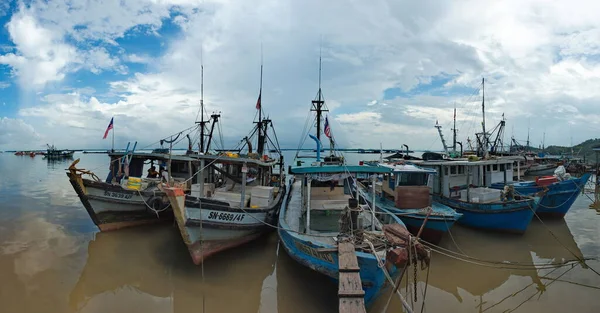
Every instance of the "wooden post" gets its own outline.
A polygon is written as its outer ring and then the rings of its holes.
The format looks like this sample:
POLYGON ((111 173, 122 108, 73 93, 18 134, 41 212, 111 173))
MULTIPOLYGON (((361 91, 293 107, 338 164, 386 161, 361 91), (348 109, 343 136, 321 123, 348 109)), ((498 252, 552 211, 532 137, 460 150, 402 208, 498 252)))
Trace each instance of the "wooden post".
POLYGON ((470 168, 471 168, 470 166, 466 166, 467 179, 466 183, 467 187, 467 197, 466 201, 469 202, 470 200, 470 186, 469 188, 470 183, 470 179, 471 173, 470 168))
POLYGON ((520 161, 517 161, 517 181, 520 181, 520 161))
POLYGON ((200 167, 198 176, 199 190, 199 198, 204 197, 204 173, 205 161, 206 160, 202 159, 200 161, 200 167))
POLYGON ((376 215, 375 217, 376 203, 376 190, 375 186, 376 180, 377 179, 376 174, 373 174, 372 185, 372 204, 371 211, 372 209, 371 216, 371 230, 373 231, 377 230, 375 228, 375 223, 376 215))
POLYGON ((244 163, 241 172, 242 172, 242 176, 241 197, 241 202, 240 206, 242 210, 245 206, 245 194, 246 182, 247 168, 246 163, 244 163))
POLYGON ((306 193, 307 197, 306 202, 306 233, 309 234, 310 234, 310 206, 311 186, 311 181, 310 177, 307 177, 307 184, 306 188, 307 192, 306 193))

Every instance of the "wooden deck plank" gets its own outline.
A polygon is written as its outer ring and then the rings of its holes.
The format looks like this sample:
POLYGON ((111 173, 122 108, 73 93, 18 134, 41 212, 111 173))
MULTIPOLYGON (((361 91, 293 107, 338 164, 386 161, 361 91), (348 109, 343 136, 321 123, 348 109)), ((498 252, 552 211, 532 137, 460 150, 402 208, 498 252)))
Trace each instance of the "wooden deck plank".
POLYGON ((362 289, 362 285, 359 272, 339 272, 339 282, 338 297, 364 297, 364 290, 362 289))
POLYGON ((339 301, 339 312, 342 313, 366 313, 365 305, 364 303, 364 299, 360 298, 341 298, 339 301))
POLYGON ((338 288, 339 310, 340 313, 366 313, 364 298, 365 293, 363 289, 359 271, 360 271, 356 257, 354 243, 347 241, 338 242, 338 248, 339 284, 338 288))
POLYGON ((339 271, 342 272, 357 272, 360 270, 355 253, 355 249, 353 244, 349 242, 340 242, 338 245, 338 249, 339 271))

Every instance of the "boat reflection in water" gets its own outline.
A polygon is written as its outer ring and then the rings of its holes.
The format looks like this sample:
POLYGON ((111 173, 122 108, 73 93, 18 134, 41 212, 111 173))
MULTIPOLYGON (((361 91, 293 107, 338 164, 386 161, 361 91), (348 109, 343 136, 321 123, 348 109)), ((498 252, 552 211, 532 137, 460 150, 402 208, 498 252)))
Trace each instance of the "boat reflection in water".
POLYGON ((204 285, 202 275, 202 267, 193 265, 175 227, 165 225, 122 230, 118 232, 98 233, 88 246, 88 258, 77 283, 69 295, 69 302, 72 312, 182 312, 203 312, 203 293, 206 300, 204 307, 206 312, 258 312, 261 300, 262 281, 273 271, 276 255, 272 244, 268 244, 269 237, 215 256, 204 264, 204 285))
POLYGON ((291 312, 328 312, 337 310, 337 285, 318 274, 295 263, 278 245, 277 235, 273 233, 238 248, 222 252, 204 262, 204 284, 202 277, 202 266, 197 266, 190 262, 187 248, 181 240, 177 228, 170 225, 156 225, 122 230, 115 232, 97 233, 95 238, 89 242, 87 261, 77 281, 69 295, 70 312, 95 312, 194 313, 203 312, 203 294, 206 300, 204 312, 291 312))
MULTIPOLYGON (((556 287, 557 292, 562 292, 560 285, 550 286, 553 279, 568 271, 564 278, 576 273, 590 274, 577 263, 557 268, 544 268, 520 267, 501 263, 511 262, 543 264, 547 266, 552 264, 559 265, 565 262, 583 257, 565 221, 561 220, 550 221, 543 224, 535 219, 530 225, 528 231, 522 236, 507 236, 502 234, 484 233, 462 227, 452 228, 452 234, 456 244, 449 235, 440 243, 441 247, 471 256, 473 264, 434 252, 433 251, 425 309, 431 312, 510 312, 519 306, 518 312, 528 312, 527 305, 536 310, 553 305, 561 298, 560 294, 549 296, 550 288, 556 287), (483 266, 474 264, 477 260, 496 261, 497 265, 483 266), (556 239, 549 233, 548 228, 556 235, 562 244, 557 243, 556 239)), ((427 272, 422 271, 417 274, 418 288, 418 299, 415 312, 420 310, 427 272)), ((387 312, 401 312, 401 305, 394 297, 387 312)), ((378 308, 384 308, 388 296, 384 295, 377 303, 378 308)), ((409 283, 410 287, 414 282, 414 276, 410 272, 409 283)), ((403 294, 406 294, 406 281, 402 281, 403 294)))

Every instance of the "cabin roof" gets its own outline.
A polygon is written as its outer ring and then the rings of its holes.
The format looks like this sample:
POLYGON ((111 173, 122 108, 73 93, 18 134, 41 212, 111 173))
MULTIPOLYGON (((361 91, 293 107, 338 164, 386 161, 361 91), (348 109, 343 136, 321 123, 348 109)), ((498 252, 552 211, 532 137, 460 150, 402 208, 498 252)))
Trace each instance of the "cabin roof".
POLYGON ((503 164, 509 164, 513 163, 516 159, 512 158, 499 158, 497 159, 493 159, 476 161, 460 160, 451 160, 429 161, 413 161, 411 162, 420 165, 425 166, 440 165, 449 166, 453 165, 464 166, 478 166, 482 165, 503 164))
POLYGON ((356 165, 324 165, 318 166, 301 166, 291 167, 290 172, 294 174, 305 174, 328 173, 390 173, 392 170, 386 167, 374 166, 362 165, 364 166, 356 165))
MULTIPOLYGON (((220 163, 227 162, 255 164, 261 166, 271 166, 277 163, 278 160, 272 160, 265 162, 257 159, 240 156, 241 157, 230 157, 223 155, 214 155, 210 154, 206 155, 199 154, 181 155, 172 155, 159 153, 134 152, 131 157, 135 159, 152 160, 162 160, 166 161, 170 159, 173 161, 180 161, 189 162, 187 161, 197 162, 202 159, 209 161, 215 161, 215 163, 220 163)), ((117 152, 108 154, 112 158, 124 156, 124 152, 117 152)))
POLYGON ((420 173, 436 173, 436 171, 432 169, 424 168, 418 166, 413 164, 399 164, 395 165, 385 164, 380 164, 381 167, 385 167, 390 169, 395 173, 405 172, 420 173))

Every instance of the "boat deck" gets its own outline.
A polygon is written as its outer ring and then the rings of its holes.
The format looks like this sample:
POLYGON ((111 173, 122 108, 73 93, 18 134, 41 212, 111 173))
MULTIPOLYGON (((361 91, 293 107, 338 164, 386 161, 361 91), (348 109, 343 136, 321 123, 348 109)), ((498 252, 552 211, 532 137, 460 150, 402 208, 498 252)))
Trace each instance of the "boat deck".
MULTIPOLYGON (((311 228, 307 233, 305 225, 306 221, 305 212, 301 205, 301 180, 296 180, 292 186, 289 195, 291 198, 287 206, 284 218, 292 231, 301 233, 305 236, 312 237, 311 240, 333 246, 337 244, 336 239, 339 233, 339 228, 324 230, 329 227, 338 225, 337 213, 341 213, 348 204, 348 199, 352 196, 345 194, 323 194, 315 193, 311 194, 311 228)), ((376 231, 370 231, 371 227, 371 218, 370 209, 365 207, 363 212, 360 215, 363 222, 363 230, 376 234, 381 234, 381 224, 376 219, 376 231)))
POLYGON ((338 249, 339 260, 338 265, 339 277, 338 288, 339 310, 340 313, 366 313, 364 298, 365 294, 364 290, 362 288, 362 284, 360 276, 360 270, 353 243, 347 241, 339 242, 338 249))

